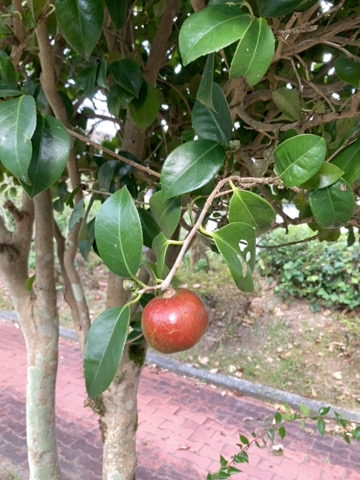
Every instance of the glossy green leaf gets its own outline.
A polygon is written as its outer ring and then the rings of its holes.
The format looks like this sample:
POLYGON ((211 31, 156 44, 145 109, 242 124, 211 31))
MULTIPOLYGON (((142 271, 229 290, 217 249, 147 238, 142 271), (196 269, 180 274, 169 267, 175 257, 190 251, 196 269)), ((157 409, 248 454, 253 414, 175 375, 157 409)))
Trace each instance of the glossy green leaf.
POLYGON ((157 278, 162 278, 164 273, 165 265, 165 261, 167 250, 169 245, 168 241, 161 231, 155 238, 152 244, 152 247, 155 254, 157 260, 156 265, 156 274, 157 278))
POLYGON ((13 88, 16 87, 17 82, 16 73, 10 57, 9 57, 5 51, 1 50, 0 51, 0 79, 5 82, 12 86, 13 88))
POLYGON ((270 443, 274 443, 275 436, 275 432, 274 429, 270 429, 267 431, 267 435, 269 439, 272 442, 270 443))
POLYGON ((0 97, 12 97, 19 96, 23 94, 21 91, 16 89, 13 84, 10 84, 4 81, 0 80, 0 97))
POLYGON ((83 92, 87 98, 92 99, 94 94, 98 69, 98 65, 93 65, 84 69, 78 74, 76 84, 76 88, 77 92, 83 92))
POLYGON ((53 185, 60 177, 64 171, 69 156, 70 146, 70 138, 63 124, 53 117, 43 114, 37 116, 37 122, 35 131, 32 140, 32 156, 28 171, 28 175, 31 185, 23 183, 23 187, 31 198, 53 185))
POLYGON ((336 228, 344 225, 351 219, 355 205, 355 197, 350 186, 345 180, 341 179, 331 186, 311 192, 309 196, 310 204, 312 212, 317 223, 320 227, 325 229, 336 228))
POLYGON ((113 83, 110 87, 109 91, 107 95, 107 107, 110 113, 116 117, 120 117, 120 111, 127 108, 131 101, 133 100, 134 96, 129 93, 129 92, 125 90, 115 83, 113 83))
POLYGON ((133 99, 129 105, 129 111, 133 121, 139 127, 141 131, 145 131, 156 119, 160 106, 160 102, 157 90, 148 82, 144 82, 140 92, 139 100, 138 98, 133 99))
POLYGON ((241 443, 245 445, 249 445, 249 442, 248 438, 241 434, 239 436, 241 443))
POLYGON ((328 407, 322 406, 324 407, 320 407, 320 409, 318 411, 319 415, 323 416, 328 414, 330 412, 331 408, 332 407, 326 406, 328 407))
POLYGON ((234 222, 213 232, 213 237, 215 241, 216 245, 224 259, 237 286, 241 290, 247 292, 253 291, 254 286, 252 274, 255 264, 255 244, 256 236, 255 229, 251 226, 247 224, 238 222, 234 222))
POLYGON ((318 419, 316 423, 316 427, 321 436, 324 436, 326 430, 326 426, 325 421, 321 418, 319 419, 318 419))
POLYGON ((88 222, 87 221, 87 216, 85 216, 82 222, 78 238, 79 250, 84 259, 87 260, 88 256, 91 251, 93 247, 95 237, 94 236, 94 229, 95 217, 88 222))
POLYGON ((238 5, 219 5, 208 7, 197 12, 188 17, 183 24, 180 31, 179 42, 180 51, 184 66, 201 56, 218 51, 223 48, 235 42, 243 35, 251 21, 251 17, 243 12, 238 5))
POLYGON ((324 188, 331 185, 343 176, 344 171, 339 168, 335 165, 331 163, 324 162, 320 168, 311 179, 310 179, 301 186, 301 188, 309 190, 314 190, 324 188))
POLYGON ((105 58, 102 58, 98 64, 97 71, 96 80, 96 84, 101 87, 105 89, 108 89, 107 80, 107 64, 105 58))
POLYGON ((121 29, 125 21, 127 10, 128 3, 127 0, 105 0, 105 4, 109 12, 110 17, 114 26, 117 30, 121 29))
POLYGON ((331 163, 335 165, 344 171, 343 178, 350 183, 354 182, 360 178, 360 138, 340 152, 332 161, 331 163))
POLYGON ((285 438, 286 434, 286 430, 284 426, 280 426, 278 430, 279 435, 282 440, 285 438))
POLYGON ((124 59, 115 62, 111 64, 110 69, 116 83, 124 90, 133 97, 138 98, 140 93, 140 90, 143 84, 143 79, 140 67, 137 63, 130 59, 124 59))
POLYGON ((283 418, 281 413, 280 412, 276 412, 274 416, 275 421, 277 424, 282 422, 283 418))
POLYGON ((30 96, 22 96, 17 98, 0 103, 0 160, 9 171, 23 182, 27 184, 31 183, 27 173, 31 161, 32 153, 32 147, 31 138, 35 130, 36 124, 36 108, 34 99, 30 96))
POLYGON ((128 305, 121 307, 111 308, 102 313, 96 318, 89 331, 87 338, 84 357, 84 373, 87 392, 90 398, 94 398, 102 394, 110 385, 115 375, 121 359, 127 337, 130 318, 130 310, 128 305))
POLYGON ((262 79, 269 67, 274 55, 275 43, 275 39, 271 29, 266 23, 265 19, 259 18, 252 20, 239 42, 232 60, 229 74, 231 78, 245 77, 250 86, 254 86, 262 79))
POLYGON ((335 62, 335 72, 339 79, 353 86, 358 90, 360 87, 360 63, 350 59, 344 55, 341 55, 335 62))
POLYGON ((84 207, 84 200, 82 197, 75 205, 73 209, 69 220, 69 224, 68 227, 70 232, 72 231, 76 224, 83 220, 85 208, 84 207))
POLYGON ((214 53, 208 55, 198 90, 197 89, 196 100, 210 109, 214 110, 213 99, 213 89, 214 81, 213 83, 214 69, 214 53))
POLYGON ((232 122, 229 107, 224 93, 222 89, 218 84, 214 83, 212 89, 212 100, 213 108, 211 108, 198 101, 195 104, 192 114, 192 119, 193 127, 197 135, 202 138, 205 139, 213 140, 225 146, 229 143, 232 135, 232 122))
POLYGON ((108 268, 114 273, 120 276, 127 277, 135 277, 140 265, 142 258, 142 248, 143 242, 141 222, 136 207, 132 198, 126 187, 123 187, 106 200, 101 207, 97 215, 95 222, 95 237, 98 250, 101 257, 108 268))
POLYGON ((314 230, 318 230, 318 238, 320 242, 324 241, 331 242, 335 242, 340 238, 341 234, 341 230, 340 228, 334 229, 322 229, 316 224, 310 226, 314 228, 314 230))
POLYGON ((256 0, 258 7, 260 16, 269 17, 278 17, 283 16, 295 11, 301 11, 310 7, 315 4, 317 0, 260 0, 256 0))
POLYGON ((199 140, 185 143, 181 145, 171 152, 165 161, 162 169, 161 180, 164 198, 167 199, 190 192, 199 188, 211 181, 219 171, 225 159, 225 151, 223 147, 216 142, 209 140, 199 140))
POLYGON ((36 21, 43 11, 44 8, 47 2, 46 0, 31 0, 33 1, 29 2, 29 6, 31 9, 34 18, 36 21))
POLYGON ((255 228, 256 234, 258 236, 269 230, 276 217, 275 213, 271 205, 264 199, 260 196, 252 192, 237 189, 233 194, 230 204, 229 211, 229 220, 231 223, 236 222, 240 222, 248 224, 255 228))
POLYGON ((160 228, 154 218, 150 211, 143 208, 139 208, 138 211, 141 223, 143 234, 143 244, 147 247, 152 249, 152 243, 154 239, 160 232, 160 228))
POLYGON ((177 197, 170 199, 164 199, 163 196, 162 191, 158 191, 151 196, 150 201, 150 208, 153 215, 162 232, 167 238, 171 238, 177 227, 180 220, 181 212, 181 197, 177 197))
POLYGON ((36 275, 32 275, 32 276, 27 278, 25 282, 25 286, 28 292, 29 291, 31 294, 33 291, 33 284, 34 284, 36 279, 36 275))
POLYGON ((299 93, 296 89, 291 89, 284 87, 280 87, 272 92, 272 97, 275 104, 280 111, 286 118, 290 120, 295 121, 300 119, 302 115, 302 109, 301 109, 299 93))
POLYGON ((326 152, 326 145, 325 141, 322 137, 311 134, 303 134, 289 138, 279 145, 274 152, 275 164, 275 172, 283 181, 287 187, 299 186, 311 178, 320 168, 325 158, 326 152))
POLYGON ((98 170, 98 189, 102 191, 109 192, 111 191, 111 187, 114 178, 117 174, 117 172, 121 163, 123 163, 118 160, 109 160, 102 164, 98 170))
POLYGON ((101 0, 56 0, 55 4, 57 21, 62 35, 72 48, 82 56, 86 58, 90 55, 98 42, 102 29, 104 17, 104 9, 101 0))

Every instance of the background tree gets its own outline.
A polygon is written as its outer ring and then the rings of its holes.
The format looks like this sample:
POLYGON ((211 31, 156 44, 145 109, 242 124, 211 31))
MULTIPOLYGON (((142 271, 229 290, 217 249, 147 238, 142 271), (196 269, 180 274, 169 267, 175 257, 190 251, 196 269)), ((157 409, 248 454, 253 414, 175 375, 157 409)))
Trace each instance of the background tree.
POLYGON ((135 436, 137 418, 136 391, 146 348, 137 311, 156 293, 167 290, 195 235, 224 257, 235 283, 242 290, 251 291, 257 238, 274 227, 307 222, 322 240, 337 240, 342 226, 347 228, 349 243, 354 242, 359 223, 358 194, 360 173, 359 158, 360 72, 358 52, 360 12, 356 1, 331 3, 307 0, 224 2, 132 2, 109 0, 69 0, 20 2, 22 0, 4 1, 0 7, 0 157, 3 186, 12 180, 23 190, 21 207, 8 199, 4 205, 9 215, 0 222, 0 269, 20 318, 28 350, 27 423, 30 475, 34 479, 60 478, 54 428, 54 393, 57 364, 58 317, 53 239, 61 267, 65 298, 70 306, 84 360, 84 370, 90 405, 100 416, 104 447, 103 478, 134 479, 136 465, 135 436), (109 269, 107 309, 95 321, 91 320, 75 259, 79 249, 84 258, 94 248, 109 269), (97 122, 110 119, 117 128, 110 141, 97 144, 91 137, 97 122), (55 214, 66 206, 73 209, 66 233, 59 227, 55 214), (27 270, 30 248, 36 252, 36 273, 32 278, 27 270), (209 218, 218 222, 215 230, 206 230, 209 218), (295 219, 287 213, 289 203, 298 211, 295 219))

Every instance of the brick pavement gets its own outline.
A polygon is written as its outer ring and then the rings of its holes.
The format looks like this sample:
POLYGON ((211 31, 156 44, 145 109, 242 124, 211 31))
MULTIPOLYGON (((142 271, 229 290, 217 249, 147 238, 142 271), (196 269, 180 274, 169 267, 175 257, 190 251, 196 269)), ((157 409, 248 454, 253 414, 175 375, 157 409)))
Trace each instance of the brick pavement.
MULTIPOLYGON (((205 480, 208 472, 218 469, 220 453, 227 458, 236 452, 239 431, 243 433, 260 430, 264 423, 274 415, 274 408, 258 400, 223 391, 217 388, 147 366, 143 372, 139 389, 139 424, 137 440, 138 458, 137 480, 205 480)), ((243 472, 231 478, 242 480, 360 480, 360 444, 347 445, 343 440, 327 435, 323 438, 306 432, 294 424, 287 427, 287 437, 282 441, 283 449, 282 455, 275 455, 269 446, 263 449, 252 448, 249 453, 250 464, 242 466, 243 472)), ((63 480, 93 480, 101 478, 101 442, 97 424, 97 417, 83 404, 86 397, 82 375, 81 358, 77 344, 68 340, 60 339, 60 360, 57 390, 57 436, 63 480)), ((16 473, 19 480, 28 479, 25 440, 25 384, 26 365, 25 346, 21 331, 11 323, 0 321, 0 480, 11 480, 10 473, 16 473)))

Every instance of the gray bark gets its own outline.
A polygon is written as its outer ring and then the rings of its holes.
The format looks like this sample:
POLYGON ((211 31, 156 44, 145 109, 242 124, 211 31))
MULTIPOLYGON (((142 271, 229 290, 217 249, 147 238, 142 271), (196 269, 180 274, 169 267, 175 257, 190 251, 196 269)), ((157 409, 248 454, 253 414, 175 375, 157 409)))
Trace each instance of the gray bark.
POLYGON ((30 480, 60 480, 59 464, 56 447, 55 426, 55 389, 58 355, 58 324, 54 270, 52 222, 52 203, 50 193, 45 192, 35 197, 35 213, 32 202, 24 194, 23 207, 20 212, 10 201, 7 206, 15 221, 15 231, 11 232, 6 229, 4 224, 0 219, 0 272, 6 282, 15 309, 18 313, 26 343, 28 363, 26 395, 27 399, 26 420, 30 480), (36 279, 33 290, 29 291, 25 284, 28 279, 28 258, 32 236, 34 213, 35 218, 36 279))
POLYGON ((133 480, 135 477, 136 463, 136 441, 137 419, 137 394, 138 386, 141 370, 141 365, 137 365, 134 361, 129 358, 129 350, 126 349, 116 377, 109 389, 104 393, 103 398, 105 408, 105 412, 101 420, 104 437, 103 460, 103 474, 102 478, 108 480, 133 480))

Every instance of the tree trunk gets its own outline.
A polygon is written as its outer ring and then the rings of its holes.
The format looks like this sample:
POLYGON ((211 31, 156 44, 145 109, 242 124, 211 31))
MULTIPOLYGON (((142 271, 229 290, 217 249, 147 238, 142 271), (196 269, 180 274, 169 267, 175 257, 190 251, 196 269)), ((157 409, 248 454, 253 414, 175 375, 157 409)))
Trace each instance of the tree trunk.
POLYGON ((136 462, 136 441, 137 419, 137 392, 142 363, 141 353, 137 362, 128 357, 133 353, 126 348, 117 374, 109 389, 103 395, 104 408, 105 412, 101 420, 102 431, 104 437, 103 460, 103 471, 102 476, 103 480, 131 480, 135 479, 136 462))
MULTIPOLYGON (((136 447, 137 413, 137 392, 141 370, 145 360, 146 351, 145 344, 134 346, 125 346, 123 356, 116 375, 110 387, 102 396, 100 424, 104 443, 103 452, 103 463, 102 480, 134 480, 137 462, 136 447)), ((128 300, 128 293, 122 287, 123 279, 110 273, 108 287, 107 308, 125 304, 128 300)))
POLYGON ((57 453, 55 430, 55 389, 58 354, 58 330, 55 317, 49 317, 42 307, 34 306, 33 310, 30 315, 23 314, 20 319, 24 329, 27 348, 27 383, 26 406, 26 417, 28 456, 30 475, 30 480, 55 480, 60 479, 60 472, 57 453))
POLYGON ((56 446, 55 425, 55 391, 58 360, 58 331, 59 331, 54 262, 54 236, 52 216, 53 212, 51 195, 49 190, 35 196, 35 238, 36 260, 36 279, 34 285, 34 291, 33 304, 30 315, 23 314, 22 322, 27 348, 28 369, 27 390, 27 434, 30 480, 54 480, 61 479, 56 446))
POLYGON ((35 218, 36 279, 32 292, 26 285, 28 278, 28 258, 32 236, 32 229, 34 217, 33 204, 24 193, 22 211, 18 210, 11 202, 7 202, 6 207, 12 215, 15 223, 15 232, 8 232, 0 218, 0 271, 8 287, 14 307, 19 316, 26 343, 28 361, 26 421, 30 480, 60 480, 60 472, 56 447, 55 426, 55 386, 58 356, 58 322, 54 273, 52 205, 50 192, 46 191, 35 198, 35 218))
MULTIPOLYGON (((109 388, 102 396, 102 409, 101 424, 104 442, 102 480, 135 480, 136 462, 137 392, 142 367, 145 361, 146 348, 145 344, 134 346, 126 346, 121 362, 114 380, 109 388)), ((144 70, 144 78, 153 85, 163 64, 178 6, 178 0, 169 0, 166 4, 166 8, 160 21, 156 37, 153 42, 153 47, 144 70)), ((144 158, 146 134, 137 127, 128 112, 126 119, 123 135, 122 149, 131 153, 141 162, 144 158)), ((107 298, 107 308, 124 305, 128 300, 128 293, 122 289, 122 279, 110 273, 109 278, 107 298)), ((147 275, 144 269, 143 275, 147 275)), ((144 277, 142 281, 148 281, 144 277)))

